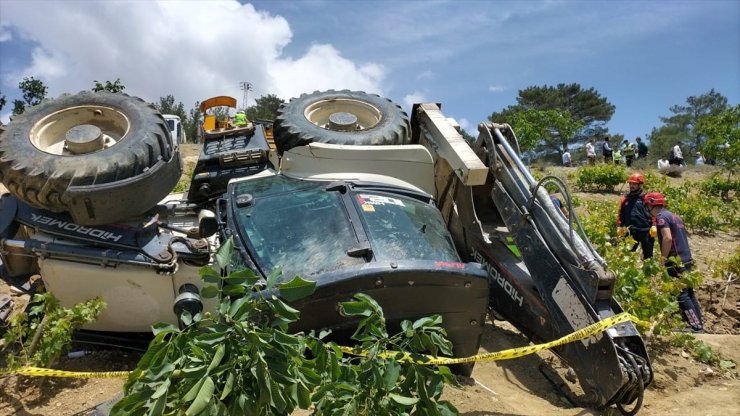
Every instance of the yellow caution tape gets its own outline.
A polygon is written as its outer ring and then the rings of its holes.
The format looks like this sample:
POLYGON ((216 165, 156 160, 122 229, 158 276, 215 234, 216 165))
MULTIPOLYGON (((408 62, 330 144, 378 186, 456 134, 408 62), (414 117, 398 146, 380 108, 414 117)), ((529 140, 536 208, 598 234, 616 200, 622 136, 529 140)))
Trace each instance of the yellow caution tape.
POLYGON ((0 377, 11 375, 23 375, 28 376, 51 377, 80 378, 128 378, 130 371, 98 372, 76 372, 50 369, 34 367, 23 367, 16 370, 10 371, 0 371, 0 377))
MULTIPOLYGON (((572 342, 584 339, 604 331, 614 325, 628 321, 640 322, 639 319, 625 312, 617 315, 607 318, 553 341, 541 344, 504 350, 503 351, 480 354, 468 357, 455 358, 437 357, 425 355, 421 355, 421 360, 419 355, 389 351, 379 354, 380 358, 394 358, 399 361, 410 362, 416 362, 417 364, 434 365, 449 365, 488 361, 493 361, 517 358, 572 342)), ((340 347, 343 352, 355 355, 365 356, 366 353, 357 351, 348 347, 340 347)))
MULTIPOLYGON (((617 315, 607 318, 553 341, 541 344, 476 355, 468 357, 455 358, 437 357, 389 351, 378 354, 382 358, 394 358, 399 361, 430 365, 448 365, 510 359, 521 357, 568 343, 584 339, 604 331, 617 324, 629 321, 647 325, 632 315, 624 312, 617 315)), ((12 375, 20 375, 46 377, 91 378, 127 378, 131 372, 127 371, 103 372, 76 372, 33 367, 24 367, 13 371, 0 371, 0 377, 12 375)), ((341 350, 346 353, 365 357, 365 352, 358 351, 353 348, 341 346, 341 350)))

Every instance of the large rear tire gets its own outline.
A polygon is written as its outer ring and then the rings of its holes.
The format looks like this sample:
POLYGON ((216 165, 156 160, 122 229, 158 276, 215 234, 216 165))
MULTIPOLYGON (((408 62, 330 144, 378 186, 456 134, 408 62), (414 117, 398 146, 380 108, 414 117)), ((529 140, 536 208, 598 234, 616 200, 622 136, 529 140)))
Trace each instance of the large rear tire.
POLYGON ((408 117, 402 109, 387 99, 362 92, 345 90, 339 91, 330 90, 302 95, 284 104, 279 108, 274 127, 275 143, 279 153, 314 142, 349 145, 393 145, 409 143, 410 127, 408 117))
POLYGON ((154 206, 174 187, 183 171, 178 148, 172 141, 165 121, 154 107, 140 99, 123 94, 104 92, 83 92, 73 95, 66 95, 54 100, 47 100, 16 117, 0 138, 0 179, 12 194, 32 206, 57 212, 69 212, 75 222, 84 225, 95 225, 120 221, 142 213, 154 206))

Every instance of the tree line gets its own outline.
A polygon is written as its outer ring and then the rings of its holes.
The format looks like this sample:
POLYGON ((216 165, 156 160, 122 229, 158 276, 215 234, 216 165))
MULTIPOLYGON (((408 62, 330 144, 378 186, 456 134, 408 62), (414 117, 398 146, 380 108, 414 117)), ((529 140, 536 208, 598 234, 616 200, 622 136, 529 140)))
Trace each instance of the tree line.
MULTIPOLYGON (((508 123, 514 128, 522 151, 543 150, 561 152, 573 145, 585 142, 590 137, 601 139, 610 135, 613 143, 621 143, 624 138, 621 134, 609 134, 606 126, 617 108, 593 88, 586 89, 577 83, 567 84, 562 83, 555 86, 531 86, 518 92, 516 103, 490 115, 489 120, 496 123, 508 123)), ((646 137, 650 144, 652 158, 656 159, 666 154, 678 142, 688 145, 690 152, 702 151, 706 157, 721 161, 734 170, 740 163, 740 105, 729 106, 727 97, 712 89, 705 94, 687 97, 685 104, 677 104, 669 108, 671 115, 661 118, 662 125, 654 128, 646 137)), ((174 95, 166 95, 153 104, 161 113, 178 115, 182 121, 186 135, 191 140, 195 140, 201 119, 198 101, 187 113, 183 102, 176 102, 174 95)), ((27 107, 39 104, 46 97, 47 87, 40 80, 30 77, 22 80, 19 84, 23 100, 13 100, 13 114, 21 114, 27 107)), ((256 98, 256 105, 243 108, 249 119, 273 120, 279 107, 285 101, 272 94, 256 98)), ((125 88, 120 79, 104 82, 94 81, 93 91, 123 92, 125 88)), ((0 92, 0 111, 7 104, 5 96, 0 92)))
MULTIPOLYGON (((574 144, 583 143, 592 136, 600 140, 609 135, 612 143, 619 144, 625 137, 620 134, 609 134, 606 125, 615 112, 615 106, 593 88, 585 89, 576 83, 553 86, 532 86, 518 92, 517 103, 497 112, 493 112, 489 118, 490 122, 511 124, 515 131, 522 150, 540 150, 562 152, 574 144)), ((663 125, 655 128, 647 135, 653 160, 666 155, 677 142, 681 142, 692 152, 701 151, 708 157, 723 161, 729 166, 737 166, 740 142, 740 105, 730 106, 727 97, 712 89, 705 94, 687 97, 685 104, 674 105, 669 108, 671 115, 660 118, 663 125)))

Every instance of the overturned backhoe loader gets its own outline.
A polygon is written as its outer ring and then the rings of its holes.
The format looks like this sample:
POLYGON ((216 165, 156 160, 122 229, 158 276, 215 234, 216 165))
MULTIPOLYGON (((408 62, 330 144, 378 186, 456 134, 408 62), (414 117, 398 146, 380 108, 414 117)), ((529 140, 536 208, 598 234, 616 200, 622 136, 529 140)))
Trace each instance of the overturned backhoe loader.
MULTIPOLYGON (((86 329, 87 335, 125 339, 124 334, 146 332, 155 321, 177 322, 180 312, 207 310, 214 305, 199 296, 203 284, 197 272, 227 238, 234 237, 239 264, 264 277, 279 267, 286 278, 298 275, 317 282, 316 293, 293 304, 303 313, 295 330, 328 328, 339 336, 353 332, 352 322, 339 315, 336 305, 360 291, 373 296, 384 309, 389 325, 440 313, 457 357, 476 355, 488 312, 513 324, 534 343, 552 340, 623 311, 613 298, 614 276, 580 229, 576 216, 565 217, 552 203, 543 186, 547 180, 564 187, 555 177, 536 182, 519 159, 515 134, 508 125, 480 124, 478 140, 469 145, 436 104, 416 104, 410 118, 390 100, 361 92, 331 90, 305 94, 283 105, 273 123, 251 122, 247 127, 213 123, 204 132, 202 149, 188 193, 168 195, 182 172, 178 144, 172 140, 163 117, 143 101, 121 94, 83 92, 42 103, 14 119, 0 138, 0 175, 9 192, 0 198, 0 229, 3 279, 20 288, 34 290, 27 282, 35 275, 67 306, 100 295, 109 305, 97 322, 86 329)), ((639 405, 653 374, 643 341, 630 321, 595 336, 554 349, 574 371, 585 394, 579 404, 592 407, 639 405)), ((456 370, 469 376, 473 365, 464 365, 456 370)))

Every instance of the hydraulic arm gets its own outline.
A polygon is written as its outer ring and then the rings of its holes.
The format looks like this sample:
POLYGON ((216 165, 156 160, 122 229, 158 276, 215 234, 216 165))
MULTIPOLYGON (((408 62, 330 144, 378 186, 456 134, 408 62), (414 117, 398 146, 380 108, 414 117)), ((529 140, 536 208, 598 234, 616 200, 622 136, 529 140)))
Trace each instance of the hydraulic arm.
MULTIPOLYGON (((459 143, 460 136, 441 115, 439 107, 427 104, 415 108, 412 120, 413 140, 429 147, 438 158, 436 165, 437 200, 459 249, 470 260, 482 263, 488 272, 491 285, 489 308, 497 315, 512 323, 534 343, 558 338, 623 311, 613 297, 614 277, 601 257, 591 246, 572 210, 567 217, 552 202, 543 185, 550 181, 561 190, 569 206, 570 198, 564 183, 552 176, 536 182, 518 156, 516 137, 508 125, 480 124, 478 140, 462 156, 448 157, 449 149, 459 143), (485 181, 476 180, 482 165, 487 172, 485 181), (471 160, 470 154, 477 155, 476 160, 471 160)), ((583 406, 598 407, 616 404, 625 413, 623 406, 633 404, 633 413, 639 409, 644 389, 652 380, 652 371, 643 341, 631 321, 615 326, 597 336, 567 344, 554 350, 573 369, 585 394, 577 399, 583 406)))

